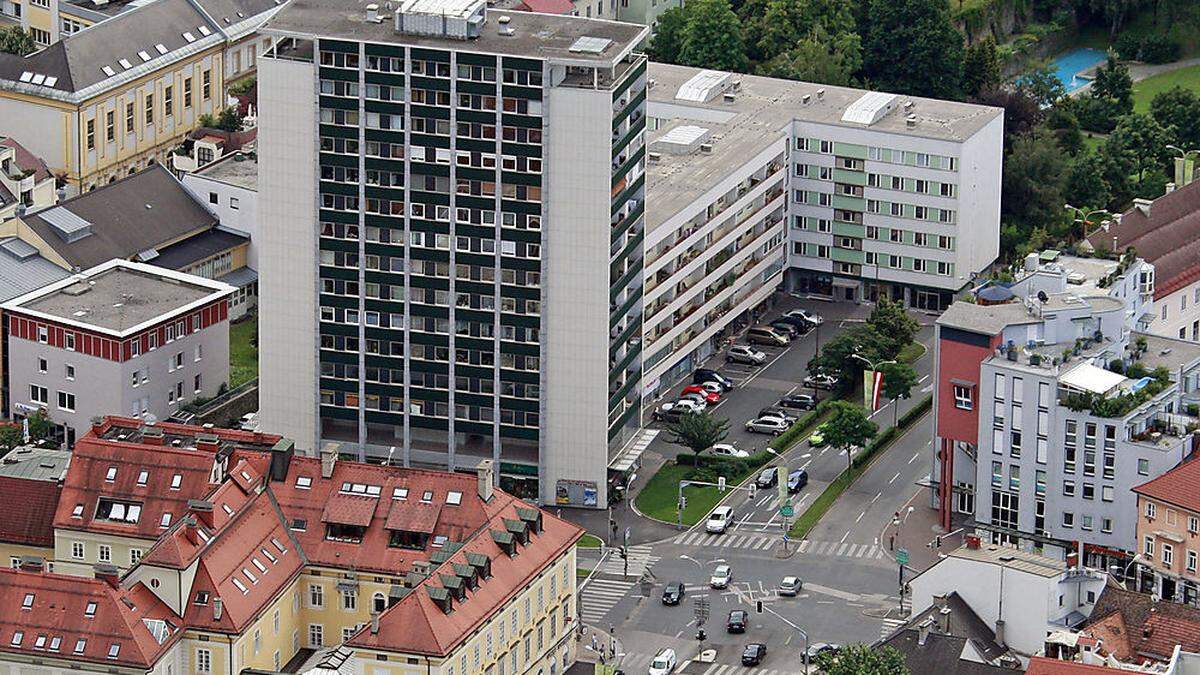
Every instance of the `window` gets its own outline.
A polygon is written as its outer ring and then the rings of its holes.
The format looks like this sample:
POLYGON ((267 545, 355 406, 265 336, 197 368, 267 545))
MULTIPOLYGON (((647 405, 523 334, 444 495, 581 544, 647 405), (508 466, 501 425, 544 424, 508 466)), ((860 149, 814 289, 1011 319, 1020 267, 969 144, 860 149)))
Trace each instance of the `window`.
POLYGON ((316 584, 311 584, 309 587, 309 606, 313 608, 323 608, 323 587, 316 584))
POLYGON ((168 85, 164 87, 163 94, 164 92, 164 116, 169 117, 173 116, 173 105, 174 101, 173 96, 173 86, 168 85))
POLYGON ((1193 516, 1189 516, 1187 528, 1189 533, 1195 534, 1200 532, 1200 518, 1193 516))
POLYGON ((202 92, 201 92, 203 100, 209 100, 211 96, 211 70, 207 70, 202 73, 202 92))
POLYGON ((201 648, 196 651, 196 668, 199 673, 212 673, 212 656, 210 650, 201 648))
POLYGON ((341 592, 342 598, 342 609, 351 611, 356 609, 357 605, 357 590, 346 589, 341 592))
POLYGON ((111 550, 111 546, 104 544, 100 544, 98 547, 98 560, 103 563, 111 563, 112 559, 111 550))
POLYGON ((75 369, 74 365, 70 364, 65 364, 64 369, 64 373, 65 379, 70 380, 75 380, 75 369))
POLYGON ((1186 568, 1188 572, 1196 573, 1197 569, 1197 552, 1193 550, 1188 550, 1186 553, 1186 568))
POLYGON ((86 147, 89 151, 95 149, 95 120, 86 120, 86 147))
POLYGON ((130 556, 130 564, 135 565, 139 563, 143 555, 144 551, 141 549, 131 548, 129 552, 130 556))
POLYGON ((45 405, 48 405, 48 389, 45 387, 37 385, 30 385, 30 400, 34 403, 45 405))
POLYGON ((105 131, 106 141, 111 142, 115 141, 115 111, 106 111, 105 118, 105 131))
POLYGON ((1149 475, 1149 459, 1139 458, 1137 461, 1137 471, 1138 475, 1149 475))
POLYGON ((1064 479, 1063 484, 1062 491, 1065 496, 1071 497, 1075 495, 1075 481, 1065 480, 1064 479))
POLYGON ((75 541, 71 545, 71 556, 75 559, 84 559, 85 555, 85 545, 83 542, 75 541))
POLYGON ((1102 485, 1101 497, 1104 502, 1111 502, 1114 498, 1114 490, 1113 486, 1109 485, 1102 485))
POLYGON ((185 78, 183 84, 184 88, 183 101, 185 108, 190 108, 192 105, 192 98, 193 90, 191 78, 185 78))
POLYGON ((1074 526, 1074 514, 1070 512, 1064 512, 1062 516, 1062 523, 1063 527, 1069 528, 1074 526))
POLYGON ((112 643, 109 648, 107 653, 107 657, 114 660, 119 657, 120 647, 120 643, 112 643))
POLYGON ((154 95, 151 93, 146 93, 144 101, 144 108, 145 124, 150 125, 154 123, 154 113, 155 109, 154 100, 154 95))
POLYGON ((974 407, 970 387, 963 385, 954 385, 953 389, 955 401, 955 407, 959 409, 970 410, 974 407))
POLYGON ((1152 519, 1157 516, 1157 508, 1155 503, 1151 502, 1147 502, 1145 508, 1145 514, 1147 518, 1152 519))
POLYGON ((58 402, 58 408, 65 411, 72 412, 75 410, 76 399, 74 393, 60 391, 57 392, 58 402))
POLYGON ((1169 566, 1173 564, 1173 546, 1167 543, 1163 543, 1161 553, 1162 561, 1164 564, 1169 566))
POLYGON ((229 205, 231 209, 235 210, 239 210, 240 203, 239 199, 235 197, 230 197, 229 201, 229 205))
POLYGON ((310 624, 308 633, 309 641, 309 646, 313 648, 319 648, 323 646, 323 626, 319 624, 310 624))
POLYGON ((1145 556, 1153 558, 1154 553, 1154 539, 1152 535, 1145 535, 1143 543, 1143 552, 1145 556))
POLYGON ((133 103, 127 103, 125 109, 125 131, 128 133, 133 133, 135 126, 135 108, 133 103))

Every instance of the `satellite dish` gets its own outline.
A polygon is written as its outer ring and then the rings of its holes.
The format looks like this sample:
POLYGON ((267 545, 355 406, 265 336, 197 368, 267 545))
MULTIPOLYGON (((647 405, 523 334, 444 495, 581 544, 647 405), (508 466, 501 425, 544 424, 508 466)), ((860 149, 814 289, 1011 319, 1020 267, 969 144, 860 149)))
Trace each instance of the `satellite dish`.
POLYGON ((1049 298, 1044 290, 1040 290, 1037 295, 1038 299, 1041 303, 1047 303, 1049 298))

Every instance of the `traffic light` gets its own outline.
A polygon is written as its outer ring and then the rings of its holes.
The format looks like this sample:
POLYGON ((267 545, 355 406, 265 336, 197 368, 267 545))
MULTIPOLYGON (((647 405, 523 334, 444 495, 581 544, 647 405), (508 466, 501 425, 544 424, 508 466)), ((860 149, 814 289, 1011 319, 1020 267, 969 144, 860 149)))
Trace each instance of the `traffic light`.
POLYGON ((759 601, 756 601, 756 613, 760 613, 759 614, 763 613, 763 609, 764 607, 763 603, 760 599, 759 601))
POLYGON ((718 476, 718 490, 723 493, 726 489, 726 478, 723 476, 718 476))
POLYGON ((680 497, 680 508, 681 510, 686 508, 687 504, 687 499, 686 495, 680 497))
POLYGON ((626 548, 623 544, 619 549, 619 554, 622 559, 627 559, 627 550, 626 548))

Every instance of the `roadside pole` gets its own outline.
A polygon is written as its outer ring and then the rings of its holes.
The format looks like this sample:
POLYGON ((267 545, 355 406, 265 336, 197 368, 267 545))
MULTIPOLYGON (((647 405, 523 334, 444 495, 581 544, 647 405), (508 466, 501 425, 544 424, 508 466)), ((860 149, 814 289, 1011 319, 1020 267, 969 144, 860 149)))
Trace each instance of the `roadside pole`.
POLYGON ((909 553, 907 549, 901 548, 896 553, 896 560, 898 564, 898 583, 900 603, 899 609, 902 614, 903 612, 904 586, 903 576, 904 568, 909 561, 909 553))
POLYGON ((804 649, 801 655, 801 659, 803 667, 803 673, 807 673, 809 664, 808 661, 809 637, 806 631, 798 625, 767 606, 761 601, 757 601, 756 605, 756 609, 758 613, 766 612, 774 616, 778 619, 798 632, 804 640, 804 649))

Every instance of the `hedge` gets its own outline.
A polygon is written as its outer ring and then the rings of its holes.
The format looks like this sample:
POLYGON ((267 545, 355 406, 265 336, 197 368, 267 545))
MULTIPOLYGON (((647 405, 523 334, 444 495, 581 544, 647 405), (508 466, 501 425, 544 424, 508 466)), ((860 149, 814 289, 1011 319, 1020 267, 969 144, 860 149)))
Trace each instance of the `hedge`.
MULTIPOLYGON (((789 448, 803 438, 807 433, 827 411, 830 405, 829 400, 822 400, 814 410, 808 412, 794 423, 785 431, 771 441, 768 445, 771 449, 781 452, 789 448)), ((763 452, 758 454, 767 454, 769 461, 770 453, 763 452)))
POLYGON ((932 405, 932 394, 924 398, 915 406, 908 411, 899 418, 898 425, 900 429, 906 429, 914 423, 923 415, 931 409, 932 405))

